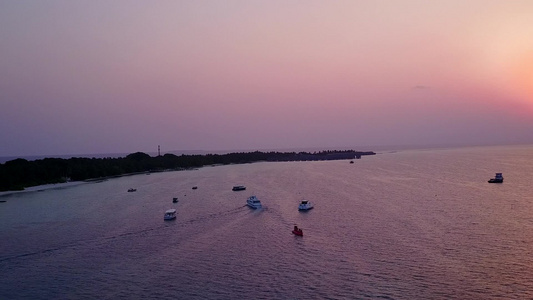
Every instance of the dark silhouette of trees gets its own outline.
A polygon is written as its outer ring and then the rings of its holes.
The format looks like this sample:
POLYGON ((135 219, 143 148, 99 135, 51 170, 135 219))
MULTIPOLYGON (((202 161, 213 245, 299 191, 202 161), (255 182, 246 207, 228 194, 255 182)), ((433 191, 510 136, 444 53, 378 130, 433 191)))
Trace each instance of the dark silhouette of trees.
POLYGON ((145 153, 141 152, 132 153, 122 158, 87 158, 73 157, 69 159, 49 158, 31 161, 20 158, 0 164, 0 191, 21 190, 27 187, 46 184, 66 182, 70 180, 77 181, 110 177, 143 172, 152 172, 196 168, 208 165, 242 164, 263 161, 298 161, 321 160, 353 159, 362 155, 374 155, 374 152, 360 152, 351 150, 343 151, 323 151, 311 153, 305 152, 262 152, 258 151, 222 154, 192 155, 182 155, 166 154, 162 156, 152 157, 145 153))

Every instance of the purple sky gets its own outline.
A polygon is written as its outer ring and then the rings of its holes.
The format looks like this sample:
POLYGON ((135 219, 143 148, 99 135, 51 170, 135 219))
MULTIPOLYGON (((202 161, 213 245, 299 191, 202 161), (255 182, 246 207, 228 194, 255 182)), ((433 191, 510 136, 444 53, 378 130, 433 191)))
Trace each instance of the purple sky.
POLYGON ((254 150, 284 148, 331 147, 366 148, 383 145, 482 144, 533 143, 533 1, 474 0, 464 1, 276 1, 132 1, 56 1, 22 1, 0 0, 0 156, 152 152, 161 144, 162 150, 254 150))

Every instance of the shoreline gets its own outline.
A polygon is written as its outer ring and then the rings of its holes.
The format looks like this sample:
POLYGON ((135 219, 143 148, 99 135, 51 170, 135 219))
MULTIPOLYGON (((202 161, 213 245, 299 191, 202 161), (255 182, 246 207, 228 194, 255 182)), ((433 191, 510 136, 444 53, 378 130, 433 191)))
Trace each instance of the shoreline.
POLYGON ((0 192, 0 197, 10 196, 11 195, 23 193, 41 192, 41 191, 57 189, 61 189, 69 187, 77 186, 79 185, 89 183, 86 181, 71 181, 69 182, 52 184, 48 184, 28 187, 23 189, 24 190, 10 191, 6 191, 0 192))
POLYGON ((179 156, 168 154, 161 156, 152 157, 146 153, 138 152, 130 154, 123 158, 105 158, 101 159, 73 158, 67 160, 61 159, 47 159, 32 161, 21 159, 14 160, 0 165, 0 178, 6 178, 0 182, 1 195, 16 192, 29 192, 42 189, 57 188, 63 186, 58 184, 48 185, 39 185, 40 183, 80 181, 95 181, 110 178, 128 176, 146 173, 161 172, 169 170, 184 170, 216 165, 252 163, 262 161, 272 162, 338 160, 359 159, 363 156, 377 154, 373 151, 335 150, 328 150, 314 153, 302 152, 297 153, 293 152, 282 153, 278 152, 270 152, 266 153, 257 151, 246 153, 233 153, 222 155, 185 155, 179 156))
POLYGON ((104 181, 115 178, 139 175, 163 172, 177 171, 196 170, 198 169, 183 169, 181 170, 166 170, 147 172, 146 171, 140 172, 136 172, 118 175, 109 176, 105 177, 94 178, 80 181, 72 181, 60 183, 39 185, 27 187, 22 190, 4 191, 0 191, 0 197, 9 196, 15 194, 23 193, 40 192, 48 190, 68 188, 84 184, 92 183, 96 183, 104 181))

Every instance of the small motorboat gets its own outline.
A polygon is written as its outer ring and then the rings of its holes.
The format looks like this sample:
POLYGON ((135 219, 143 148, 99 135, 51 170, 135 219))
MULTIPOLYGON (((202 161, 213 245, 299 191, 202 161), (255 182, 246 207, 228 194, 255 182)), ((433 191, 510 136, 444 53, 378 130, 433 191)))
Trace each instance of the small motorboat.
POLYGON ((353 164, 355 162, 352 160, 351 159, 350 164, 353 164))
POLYGON ((303 230, 301 228, 297 228, 299 227, 295 225, 292 231, 293 234, 299 236, 303 236, 303 230))
POLYGON ((503 183, 503 179, 504 179, 502 175, 502 173, 496 173, 494 178, 492 178, 487 182, 492 183, 503 183))
POLYGON ((178 202, 178 198, 176 197, 173 198, 173 203, 177 203, 178 202))
POLYGON ((193 186, 192 189, 195 190, 197 189, 197 186, 193 186))
POLYGON ((129 190, 128 188, 128 192, 134 192, 137 190, 133 188, 130 188, 129 190))
POLYGON ((176 218, 176 209, 170 209, 166 211, 164 215, 164 220, 172 220, 176 218))
POLYGON ((239 191, 246 190, 246 187, 242 185, 237 185, 239 186, 233 186, 232 191, 239 191))
POLYGON ((313 204, 310 201, 306 200, 302 200, 300 204, 299 205, 298 210, 300 211, 304 211, 309 210, 313 208, 313 204))
POLYGON ((247 200, 247 206, 251 207, 252 208, 257 209, 262 207, 262 205, 260 201, 256 196, 250 196, 247 200))

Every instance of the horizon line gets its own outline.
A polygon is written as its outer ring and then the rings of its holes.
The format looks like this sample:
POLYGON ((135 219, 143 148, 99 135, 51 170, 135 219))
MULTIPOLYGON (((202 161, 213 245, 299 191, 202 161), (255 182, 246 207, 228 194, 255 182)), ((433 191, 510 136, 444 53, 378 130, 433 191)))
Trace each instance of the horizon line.
MULTIPOLYGON (((518 146, 533 145, 530 143, 517 143, 485 144, 469 144, 452 143, 448 144, 407 145, 386 145, 364 146, 348 146, 326 147, 299 147, 277 148, 236 149, 228 150, 178 150, 162 151, 163 154, 188 155, 228 154, 233 153, 252 152, 256 151, 267 152, 273 151, 280 152, 301 152, 338 150, 371 151, 389 151, 412 150, 435 149, 444 148, 483 147, 506 146, 518 146), (357 150, 354 148, 365 148, 357 150)), ((123 152, 93 153, 75 154, 46 154, 24 155, 18 155, 0 156, 0 165, 10 160, 19 159, 35 160, 47 158, 61 158, 65 159, 77 157, 90 158, 104 158, 108 157, 117 158, 124 157, 133 153, 142 152, 152 156, 157 156, 158 151, 135 151, 127 153, 123 152)))

